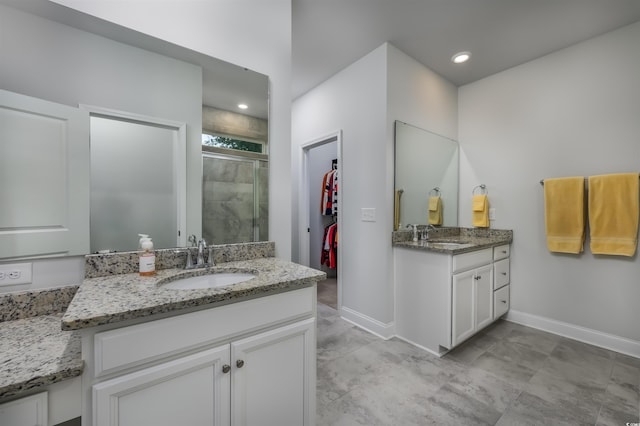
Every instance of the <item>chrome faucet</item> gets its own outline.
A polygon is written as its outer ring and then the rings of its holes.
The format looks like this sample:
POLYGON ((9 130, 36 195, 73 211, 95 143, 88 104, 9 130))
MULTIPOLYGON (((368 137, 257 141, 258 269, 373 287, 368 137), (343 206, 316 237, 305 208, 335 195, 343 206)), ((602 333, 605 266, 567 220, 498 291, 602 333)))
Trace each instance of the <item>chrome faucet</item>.
POLYGON ((207 244, 204 238, 198 241, 198 250, 196 266, 199 267, 205 267, 206 265, 204 259, 204 252, 207 248, 207 244))
POLYGON ((213 253, 213 247, 208 246, 204 238, 199 240, 197 244, 197 255, 195 263, 192 263, 191 251, 187 248, 187 259, 185 269, 191 269, 212 267, 214 266, 213 253), (207 252, 207 259, 205 262, 205 249, 207 252))
POLYGON ((421 239, 426 241, 427 240, 429 239, 429 232, 430 230, 434 230, 436 229, 434 225, 430 224, 427 224, 423 230, 422 232, 421 239))

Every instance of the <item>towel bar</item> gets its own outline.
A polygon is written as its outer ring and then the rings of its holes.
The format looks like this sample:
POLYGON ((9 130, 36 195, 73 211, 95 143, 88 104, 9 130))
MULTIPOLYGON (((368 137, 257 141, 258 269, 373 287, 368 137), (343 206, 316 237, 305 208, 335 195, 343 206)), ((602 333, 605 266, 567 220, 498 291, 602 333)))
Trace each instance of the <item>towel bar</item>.
POLYGON ((472 195, 476 195, 475 194, 476 189, 480 188, 481 192, 481 194, 488 194, 488 190, 486 190, 486 186, 485 184, 481 184, 476 186, 475 186, 472 191, 472 195))

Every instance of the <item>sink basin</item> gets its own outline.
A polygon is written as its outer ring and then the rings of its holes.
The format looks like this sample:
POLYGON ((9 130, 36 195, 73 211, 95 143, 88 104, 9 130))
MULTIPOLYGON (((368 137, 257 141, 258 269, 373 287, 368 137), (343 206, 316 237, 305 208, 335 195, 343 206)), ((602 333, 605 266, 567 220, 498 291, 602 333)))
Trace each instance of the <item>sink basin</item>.
POLYGON ((186 290, 193 289, 207 289, 221 287, 244 282, 256 277, 256 275, 252 273, 240 272, 219 272, 206 275, 195 276, 171 281, 165 284, 161 284, 161 288, 168 289, 182 289, 186 290))

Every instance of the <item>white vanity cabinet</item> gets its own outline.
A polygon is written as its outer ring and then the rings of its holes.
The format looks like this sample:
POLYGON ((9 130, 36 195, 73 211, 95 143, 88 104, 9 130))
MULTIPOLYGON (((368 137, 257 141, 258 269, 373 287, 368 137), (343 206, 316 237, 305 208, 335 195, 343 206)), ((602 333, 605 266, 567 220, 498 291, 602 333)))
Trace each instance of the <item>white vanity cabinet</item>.
POLYGON ((501 284, 504 280, 504 263, 497 263, 506 261, 506 278, 508 282, 508 256, 509 245, 483 249, 455 255, 440 252, 399 247, 394 247, 396 294, 396 336, 436 354, 441 355, 470 337, 502 315, 508 310, 508 285, 503 284, 500 288, 496 288, 496 279, 501 284))
POLYGON ((494 283, 493 287, 494 307, 493 319, 497 319, 509 311, 510 303, 510 249, 509 245, 504 245, 493 248, 494 270, 494 283))
POLYGON ((91 412, 92 423, 83 421, 83 426, 208 425, 313 425, 315 421, 315 286, 186 314, 86 335, 86 342, 93 352, 85 394, 92 402, 84 407, 91 412))

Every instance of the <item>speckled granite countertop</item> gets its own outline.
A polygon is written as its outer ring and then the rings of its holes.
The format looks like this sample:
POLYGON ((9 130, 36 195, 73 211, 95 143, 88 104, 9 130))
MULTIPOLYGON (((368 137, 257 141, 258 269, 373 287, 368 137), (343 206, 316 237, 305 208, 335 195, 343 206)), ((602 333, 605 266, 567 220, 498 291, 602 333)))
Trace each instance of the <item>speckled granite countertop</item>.
POLYGON ((106 276, 85 279, 62 318, 62 330, 75 330, 92 327, 200 306, 232 303, 237 301, 310 286, 314 283, 325 278, 326 273, 287 261, 271 257, 223 263, 212 269, 222 272, 247 272, 256 273, 256 277, 245 282, 219 288, 190 290, 173 290, 163 288, 157 284, 173 279, 210 273, 208 269, 192 270, 187 271, 177 268, 158 270, 155 277, 141 277, 136 273, 106 276))
POLYGON ((419 240, 416 242, 411 241, 412 231, 397 231, 393 233, 392 241, 394 247, 400 247, 455 255, 511 243, 513 239, 513 232, 509 230, 483 229, 470 228, 437 228, 430 232, 430 238, 427 240, 419 240), (456 244, 448 244, 446 243, 458 243, 456 244))
POLYGON ((61 331, 60 326, 61 314, 40 316, 10 321, 0 322, 0 400, 14 396, 34 388, 48 385, 81 375, 83 370, 83 362, 81 358, 81 344, 79 336, 75 332, 61 331))

